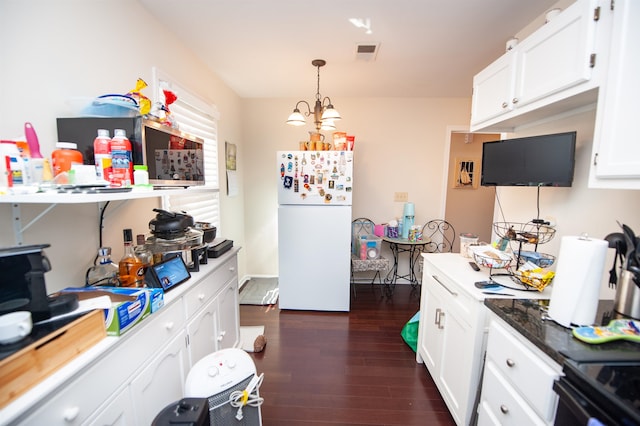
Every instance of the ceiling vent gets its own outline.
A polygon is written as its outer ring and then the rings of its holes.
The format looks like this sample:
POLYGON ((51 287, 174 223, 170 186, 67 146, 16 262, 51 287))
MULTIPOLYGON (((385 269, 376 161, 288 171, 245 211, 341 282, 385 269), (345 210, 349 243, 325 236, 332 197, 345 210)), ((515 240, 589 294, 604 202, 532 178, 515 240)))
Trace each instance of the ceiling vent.
POLYGON ((356 60, 363 61, 373 61, 376 59, 379 48, 379 43, 358 43, 356 46, 356 60))

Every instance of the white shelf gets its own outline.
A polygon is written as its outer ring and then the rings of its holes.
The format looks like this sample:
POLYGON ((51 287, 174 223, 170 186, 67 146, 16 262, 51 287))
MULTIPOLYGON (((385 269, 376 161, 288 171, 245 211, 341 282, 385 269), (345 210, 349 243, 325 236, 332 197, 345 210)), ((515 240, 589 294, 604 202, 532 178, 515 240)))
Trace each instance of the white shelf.
POLYGON ((102 203, 112 201, 126 201, 136 199, 154 198, 172 195, 187 195, 199 192, 218 192, 218 190, 210 187, 200 186, 195 187, 162 189, 153 190, 92 194, 82 193, 69 193, 47 192, 31 194, 13 195, 0 195, 0 204, 11 204, 12 214, 12 222, 15 240, 16 245, 22 245, 23 241, 22 233, 47 214, 52 209, 57 205, 62 204, 102 203), (44 210, 27 224, 23 226, 22 221, 21 204, 41 204, 45 205, 44 210))
POLYGON ((217 189, 199 186, 201 187, 196 187, 168 189, 161 189, 149 191, 139 191, 108 193, 95 194, 77 193, 65 193, 49 192, 32 194, 14 195, 0 195, 0 203, 27 204, 67 204, 96 203, 110 201, 138 199, 159 197, 167 195, 186 195, 190 193, 199 192, 217 191, 217 189))

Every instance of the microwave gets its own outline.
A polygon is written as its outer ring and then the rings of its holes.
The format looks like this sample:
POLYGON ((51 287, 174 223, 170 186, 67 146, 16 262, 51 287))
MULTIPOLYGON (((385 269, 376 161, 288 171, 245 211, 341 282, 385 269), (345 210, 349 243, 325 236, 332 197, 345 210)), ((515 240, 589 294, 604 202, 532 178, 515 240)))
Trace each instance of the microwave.
POLYGON ((58 141, 76 143, 79 151, 83 154, 84 164, 91 165, 95 164, 93 145, 98 129, 108 129, 112 138, 116 129, 124 129, 132 146, 132 158, 135 165, 146 165, 149 173, 149 183, 157 187, 167 187, 204 185, 205 181, 204 172, 204 154, 203 147, 204 143, 202 139, 160 123, 138 116, 136 117, 87 117, 57 118, 57 129, 58 141))

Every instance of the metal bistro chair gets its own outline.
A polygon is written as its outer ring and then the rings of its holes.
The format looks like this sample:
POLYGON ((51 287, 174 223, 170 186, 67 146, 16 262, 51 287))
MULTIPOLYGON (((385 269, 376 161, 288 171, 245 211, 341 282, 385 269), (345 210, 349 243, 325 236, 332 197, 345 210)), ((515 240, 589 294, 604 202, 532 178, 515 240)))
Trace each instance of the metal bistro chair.
POLYGON ((455 229, 450 223, 445 220, 441 220, 431 220, 424 225, 422 229, 422 237, 431 241, 425 246, 425 252, 438 253, 452 252, 455 239, 455 229))
MULTIPOLYGON (((453 226, 445 220, 435 219, 437 220, 431 220, 424 225, 422 229, 422 238, 429 241, 429 243, 425 245, 424 252, 427 253, 439 253, 452 252, 456 234, 453 226)), ((420 256, 419 265, 419 271, 422 272, 424 259, 420 256)))
POLYGON ((354 244, 360 241, 361 236, 374 235, 375 223, 369 219, 363 217, 352 220, 352 240, 351 263, 351 284, 355 298, 356 293, 355 288, 354 277, 354 273, 376 271, 369 284, 373 285, 377 277, 379 283, 382 285, 382 278, 381 274, 389 269, 389 260, 379 255, 377 258, 368 259, 361 259, 359 255, 354 254, 354 244))

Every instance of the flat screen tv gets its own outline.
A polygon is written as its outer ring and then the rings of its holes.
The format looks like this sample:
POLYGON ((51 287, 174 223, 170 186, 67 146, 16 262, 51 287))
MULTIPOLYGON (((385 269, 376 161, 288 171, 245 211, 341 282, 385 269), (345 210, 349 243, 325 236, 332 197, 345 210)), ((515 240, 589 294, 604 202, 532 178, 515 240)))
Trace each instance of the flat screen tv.
POLYGON ((573 181, 575 158, 576 132, 561 133, 487 142, 483 143, 481 186, 539 186, 570 187, 573 181))

